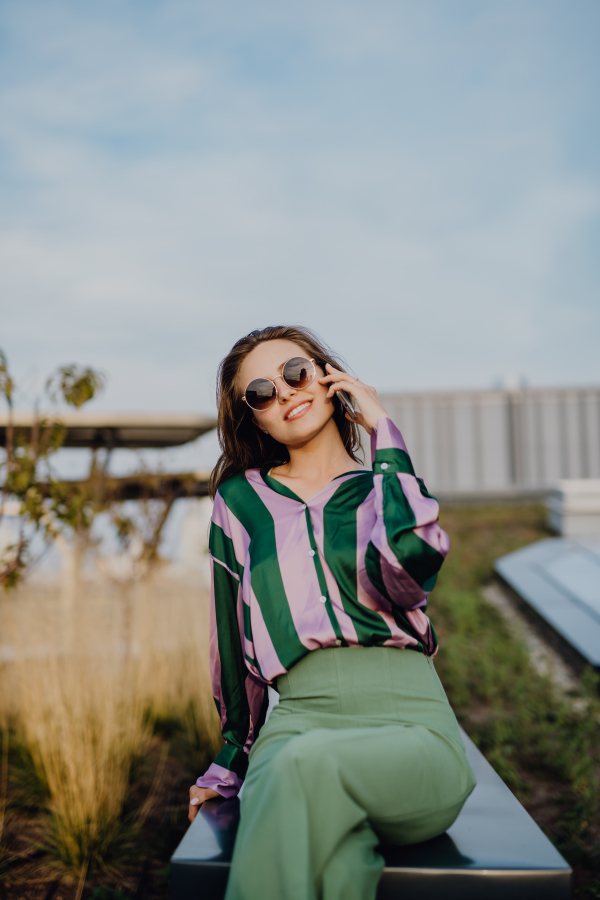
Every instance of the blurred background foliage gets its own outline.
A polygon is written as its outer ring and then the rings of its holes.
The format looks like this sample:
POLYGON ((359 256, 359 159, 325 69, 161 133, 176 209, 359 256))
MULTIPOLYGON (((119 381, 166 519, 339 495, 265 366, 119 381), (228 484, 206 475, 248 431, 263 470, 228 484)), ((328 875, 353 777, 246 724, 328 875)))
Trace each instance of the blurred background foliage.
POLYGON ((576 870, 576 896, 596 896, 589 891, 600 890, 600 827, 598 819, 600 796, 600 704, 597 675, 591 670, 586 671, 574 690, 560 691, 551 677, 542 675, 531 663, 529 649, 508 626, 506 621, 481 593, 493 578, 493 562, 499 557, 548 535, 544 506, 520 504, 472 508, 443 508, 441 522, 450 535, 452 547, 429 605, 442 647, 435 663, 461 724, 497 771, 576 870))

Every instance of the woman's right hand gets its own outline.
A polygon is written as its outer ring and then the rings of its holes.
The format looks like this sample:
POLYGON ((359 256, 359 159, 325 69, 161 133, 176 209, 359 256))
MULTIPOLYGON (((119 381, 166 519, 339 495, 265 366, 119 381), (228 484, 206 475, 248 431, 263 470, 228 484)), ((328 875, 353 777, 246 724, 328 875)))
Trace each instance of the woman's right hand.
POLYGON ((212 789, 206 788, 202 788, 192 785, 189 790, 190 801, 189 806, 189 812, 188 817, 190 822, 192 823, 198 812, 200 805, 207 800, 219 797, 220 795, 212 789))
POLYGON ((386 419, 389 415, 382 403, 375 388, 365 385, 358 379, 326 363, 325 367, 326 375, 317 379, 319 383, 328 387, 327 397, 331 399, 338 390, 343 390, 353 396, 357 402, 359 407, 352 418, 346 411, 345 415, 348 420, 363 426, 369 435, 381 417, 386 419))

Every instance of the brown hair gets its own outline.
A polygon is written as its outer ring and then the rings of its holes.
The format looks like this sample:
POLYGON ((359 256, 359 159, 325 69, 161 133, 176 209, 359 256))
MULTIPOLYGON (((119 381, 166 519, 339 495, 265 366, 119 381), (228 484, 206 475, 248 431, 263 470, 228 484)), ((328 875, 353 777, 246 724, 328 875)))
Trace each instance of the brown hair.
MULTIPOLYGON (((236 378, 244 358, 260 343, 273 340, 288 340, 297 344, 322 368, 328 363, 345 371, 343 361, 309 329, 302 326, 271 326, 255 330, 238 340, 219 366, 217 378, 217 404, 218 414, 217 431, 221 455, 211 474, 209 492, 212 499, 222 483, 236 474, 250 468, 258 468, 271 461, 288 462, 289 456, 286 446, 256 427, 252 421, 253 411, 243 402, 241 393, 236 386, 236 378)), ((358 426, 346 418, 341 403, 335 402, 334 407, 334 419, 346 450, 355 461, 362 462, 356 452, 362 449, 358 426)))

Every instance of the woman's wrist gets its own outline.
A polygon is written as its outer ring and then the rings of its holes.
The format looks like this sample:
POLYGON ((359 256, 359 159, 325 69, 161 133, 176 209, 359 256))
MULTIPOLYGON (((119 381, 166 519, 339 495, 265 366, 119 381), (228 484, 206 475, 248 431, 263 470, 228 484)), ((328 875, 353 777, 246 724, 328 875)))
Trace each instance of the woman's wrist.
POLYGON ((378 408, 380 409, 371 410, 368 417, 363 414, 363 418, 365 421, 364 426, 370 435, 376 427, 379 420, 385 418, 389 418, 389 414, 382 405, 378 408))

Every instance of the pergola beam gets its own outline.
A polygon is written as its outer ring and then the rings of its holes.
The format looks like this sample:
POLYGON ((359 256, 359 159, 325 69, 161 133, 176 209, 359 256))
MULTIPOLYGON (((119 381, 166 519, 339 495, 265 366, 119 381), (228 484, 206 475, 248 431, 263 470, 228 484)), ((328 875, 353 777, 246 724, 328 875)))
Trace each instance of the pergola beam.
MULTIPOLYGON (((208 495, 209 471, 198 471, 190 473, 163 473, 133 474, 119 477, 111 476, 102 477, 98 482, 103 496, 113 501, 120 502, 130 500, 144 500, 160 498, 177 498, 203 497, 208 495)), ((78 480, 63 480, 64 486, 82 487, 90 482, 78 480)))
MULTIPOLYGON (((188 443, 215 428, 217 424, 215 418, 185 414, 135 414, 127 413, 48 412, 39 414, 38 418, 59 422, 68 430, 63 446, 96 449, 102 448, 111 449, 121 448, 134 449, 175 447, 188 443)), ((13 412, 12 422, 16 433, 30 434, 36 419, 32 412, 13 412)), ((0 445, 5 446, 9 415, 3 411, 0 415, 0 445)))

